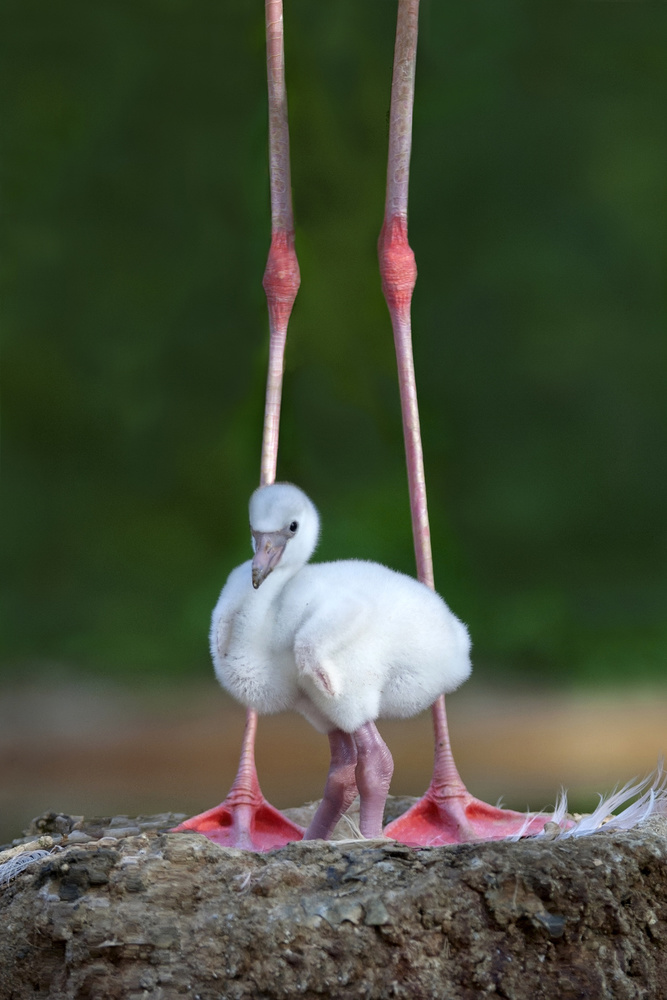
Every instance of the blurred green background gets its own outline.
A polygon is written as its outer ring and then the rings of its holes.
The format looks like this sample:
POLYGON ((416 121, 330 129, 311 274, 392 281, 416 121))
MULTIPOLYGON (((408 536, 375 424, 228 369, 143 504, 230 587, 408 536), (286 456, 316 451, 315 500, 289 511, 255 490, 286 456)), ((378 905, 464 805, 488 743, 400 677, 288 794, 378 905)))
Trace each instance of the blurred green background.
MULTIPOLYGON (((3 33, 4 183, 1 670, 10 681, 68 672, 126 679, 209 678, 208 616, 228 571, 249 555, 246 500, 258 481, 268 326, 261 282, 269 241, 263 5, 257 0, 118 0, 109 2, 6 0, 3 33)), ((410 236, 419 267, 413 322, 437 587, 472 630, 476 678, 520 684, 662 679, 667 653, 665 548, 667 540, 665 340, 666 6, 654 3, 444 3, 422 0, 410 202, 410 236)), ((414 573, 393 342, 377 271, 376 240, 382 220, 395 4, 387 0, 286 0, 287 69, 297 250, 303 278, 288 336, 279 478, 296 481, 313 497, 324 518, 319 558, 368 557, 414 573)))

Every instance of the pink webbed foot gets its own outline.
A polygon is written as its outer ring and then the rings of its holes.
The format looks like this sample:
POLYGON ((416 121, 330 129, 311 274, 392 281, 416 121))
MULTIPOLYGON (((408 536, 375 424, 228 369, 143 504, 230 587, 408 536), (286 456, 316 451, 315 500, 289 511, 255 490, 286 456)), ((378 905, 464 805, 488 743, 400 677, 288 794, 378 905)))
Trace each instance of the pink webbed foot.
POLYGON ((303 839, 303 830, 285 817, 282 813, 267 802, 260 793, 258 799, 250 803, 241 803, 232 801, 232 795, 219 805, 187 820, 175 827, 172 832, 194 831, 221 845, 259 852, 264 852, 282 847, 289 843, 303 839))
POLYGON ((540 833, 552 818, 549 814, 531 813, 522 813, 492 806, 474 797, 466 790, 445 794, 431 787, 422 798, 404 814, 384 828, 384 835, 409 845, 426 846, 436 846, 482 840, 500 840, 515 836, 530 836, 540 833))
POLYGON ((440 696, 432 708, 435 738, 435 755, 433 777, 425 795, 404 814, 387 825, 383 831, 386 836, 410 845, 429 846, 539 835, 553 816, 542 813, 524 813, 492 806, 472 796, 463 784, 453 759, 446 717, 444 697, 440 696))
POLYGON ((171 832, 197 832, 222 846, 238 848, 258 852, 270 851, 303 838, 303 829, 290 821, 278 810, 268 803, 261 792, 257 776, 254 755, 254 746, 258 715, 250 709, 247 714, 239 770, 229 794, 221 804, 189 819, 175 827, 171 832))

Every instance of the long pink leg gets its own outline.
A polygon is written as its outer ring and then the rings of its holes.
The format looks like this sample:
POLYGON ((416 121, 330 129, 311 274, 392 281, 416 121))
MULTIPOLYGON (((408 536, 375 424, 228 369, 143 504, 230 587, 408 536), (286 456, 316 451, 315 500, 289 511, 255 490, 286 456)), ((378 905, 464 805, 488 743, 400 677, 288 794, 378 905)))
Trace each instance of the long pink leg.
MULTIPOLYGON (((410 306, 417 275, 414 254, 408 243, 407 228, 408 191, 418 24, 419 0, 399 0, 391 102, 389 146, 385 214, 378 247, 382 287, 391 317, 396 349, 410 498, 418 578, 432 589, 434 584, 424 471, 412 346, 410 306)), ((433 706, 435 753, 433 777, 425 796, 403 816, 386 826, 385 835, 410 843, 438 844, 480 839, 499 839, 520 831, 527 833, 540 831, 549 817, 544 815, 524 814, 489 806, 470 795, 459 776, 453 757, 448 731, 444 695, 433 706)))
MULTIPOLYGON (((300 282, 299 268, 294 245, 294 226, 292 209, 288 126, 284 63, 283 0, 265 0, 269 121, 269 155, 271 202, 271 242, 263 283, 267 298, 270 334, 269 357, 261 458, 260 486, 273 483, 276 475, 285 344, 289 320, 300 282)), ((302 838, 303 830, 288 820, 265 800, 258 782, 254 750, 258 714, 248 709, 240 765, 229 795, 220 805, 181 824, 176 830, 197 830, 218 843, 260 851, 269 850, 302 838)))
POLYGON ((274 483, 276 474, 285 344, 289 319, 300 284, 300 273, 294 245, 294 227, 292 203, 286 90, 285 82, 283 17, 283 0, 265 0, 266 22, 269 123, 269 154, 271 205, 271 244, 263 281, 268 306, 270 334, 269 359, 262 446, 260 486, 274 483))
POLYGON ((217 806, 185 821, 174 829, 178 831, 195 831, 224 846, 260 851, 267 851, 302 838, 302 831, 265 800, 260 789, 255 765, 254 748, 258 714, 249 710, 247 714, 239 768, 234 782, 224 802, 217 806))

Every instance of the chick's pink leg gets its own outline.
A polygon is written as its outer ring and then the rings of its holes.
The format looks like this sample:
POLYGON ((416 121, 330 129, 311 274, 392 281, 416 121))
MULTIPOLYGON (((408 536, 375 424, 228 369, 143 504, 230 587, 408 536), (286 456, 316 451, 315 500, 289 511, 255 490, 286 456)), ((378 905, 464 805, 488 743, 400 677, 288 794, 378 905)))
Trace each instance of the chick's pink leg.
POLYGON ((390 752, 373 722, 368 722, 353 734, 357 749, 358 759, 356 770, 356 781, 360 796, 360 829, 363 836, 369 839, 383 837, 382 828, 384 809, 393 772, 393 760, 390 752))
POLYGON ((339 819, 352 803, 357 794, 356 773, 358 754, 354 736, 336 728, 328 734, 331 753, 331 761, 323 797, 313 819, 305 832, 303 839, 328 839, 339 819))

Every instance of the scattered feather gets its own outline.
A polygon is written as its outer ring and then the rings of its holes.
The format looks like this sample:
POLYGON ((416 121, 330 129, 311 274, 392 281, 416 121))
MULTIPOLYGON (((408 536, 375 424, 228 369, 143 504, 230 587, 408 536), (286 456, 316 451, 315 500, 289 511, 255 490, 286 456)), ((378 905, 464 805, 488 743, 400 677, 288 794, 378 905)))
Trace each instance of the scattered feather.
POLYGON ((342 818, 350 829, 352 835, 350 839, 357 840, 361 840, 365 839, 362 834, 358 825, 354 821, 353 819, 346 814, 343 814, 342 818))
POLYGON ((0 887, 6 885, 26 868, 37 861, 47 856, 50 852, 46 850, 37 850, 20 853, 15 855, 0 865, 0 887))
MULTIPOLYGON (((598 805, 592 813, 583 815, 569 815, 567 793, 563 788, 559 795, 550 821, 546 823, 543 831, 531 836, 541 839, 562 839, 584 836, 603 829, 612 831, 629 830, 652 816, 667 816, 667 773, 661 758, 654 773, 641 780, 633 779, 619 789, 618 785, 608 796, 600 795, 598 805)), ((509 839, 516 840, 525 837, 530 819, 526 820, 525 828, 509 839)))

